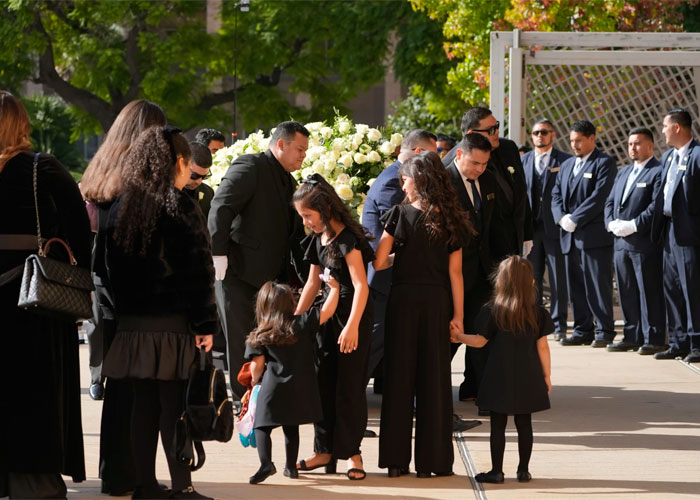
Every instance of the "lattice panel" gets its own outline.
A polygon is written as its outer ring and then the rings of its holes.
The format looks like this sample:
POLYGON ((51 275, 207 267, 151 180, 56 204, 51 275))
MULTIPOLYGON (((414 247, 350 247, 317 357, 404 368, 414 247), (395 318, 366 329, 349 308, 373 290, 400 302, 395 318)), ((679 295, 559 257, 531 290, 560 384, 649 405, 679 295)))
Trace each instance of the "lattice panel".
POLYGON ((694 136, 700 138, 700 127, 697 102, 697 92, 693 67, 657 66, 564 66, 526 65, 526 84, 525 122, 528 133, 535 121, 541 118, 550 118, 557 132, 555 147, 564 151, 571 152, 568 138, 570 125, 577 120, 585 119, 591 121, 597 128, 598 147, 608 154, 616 157, 620 166, 630 162, 627 152, 628 131, 635 127, 647 127, 654 133, 657 158, 668 148, 661 132, 663 117, 668 110, 675 107, 687 108, 693 117, 694 136))

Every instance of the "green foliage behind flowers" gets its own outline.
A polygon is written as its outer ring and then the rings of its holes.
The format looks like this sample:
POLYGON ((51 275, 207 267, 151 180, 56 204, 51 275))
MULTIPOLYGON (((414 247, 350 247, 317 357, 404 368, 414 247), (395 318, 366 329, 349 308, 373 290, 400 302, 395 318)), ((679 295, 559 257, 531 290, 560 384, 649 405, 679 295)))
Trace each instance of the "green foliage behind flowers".
MULTIPOLYGON (((354 124, 348 117, 337 115, 331 125, 324 122, 314 122, 305 124, 310 133, 309 148, 301 169, 293 174, 298 181, 314 173, 321 174, 333 186, 340 197, 357 216, 361 217, 366 193, 373 181, 383 169, 394 161, 393 154, 402 141, 401 134, 395 133, 387 137, 379 130, 364 124, 354 124)), ((263 152, 269 148, 269 138, 261 130, 244 139, 237 141, 231 146, 218 151, 214 157, 209 184, 216 190, 231 163, 240 155, 263 152)))

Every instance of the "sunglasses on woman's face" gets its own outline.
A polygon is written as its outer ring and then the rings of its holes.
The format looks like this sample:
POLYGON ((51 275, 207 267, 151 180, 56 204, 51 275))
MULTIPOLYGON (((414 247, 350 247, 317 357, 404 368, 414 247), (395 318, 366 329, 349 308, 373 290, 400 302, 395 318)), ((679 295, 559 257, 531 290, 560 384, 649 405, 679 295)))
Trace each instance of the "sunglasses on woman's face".
POLYGON ((203 179, 201 180, 208 179, 211 175, 211 171, 206 174, 200 174, 195 172, 191 172, 190 179, 192 180, 196 180, 203 179))

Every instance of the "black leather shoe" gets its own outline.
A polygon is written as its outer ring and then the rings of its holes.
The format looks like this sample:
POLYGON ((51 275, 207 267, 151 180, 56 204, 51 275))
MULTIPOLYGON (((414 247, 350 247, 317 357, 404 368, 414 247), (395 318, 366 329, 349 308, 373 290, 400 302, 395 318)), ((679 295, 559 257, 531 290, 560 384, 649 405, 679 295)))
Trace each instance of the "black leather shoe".
POLYGON ((378 437, 376 432, 370 429, 365 429, 363 436, 365 438, 374 438, 378 437))
POLYGON ((654 359, 663 360, 671 359, 682 358, 686 357, 689 353, 689 351, 682 350, 678 348, 673 347, 669 347, 667 350, 654 354, 654 359))
POLYGON ((571 336, 561 339, 560 344, 564 346, 569 346, 588 345, 592 343, 592 340, 588 340, 582 337, 578 336, 571 336))
POLYGON ((489 483, 500 484, 504 482, 504 472, 499 472, 490 471, 485 473, 480 473, 475 476, 475 481, 482 483, 489 483))
POLYGON ((393 478, 400 477, 401 475, 405 475, 409 473, 409 469, 406 467, 407 468, 395 467, 389 467, 387 473, 388 477, 393 478))
POLYGON ((610 340, 602 339, 594 339, 591 343, 591 347, 596 348, 603 348, 609 345, 611 341, 610 340))
POLYGON ((285 467, 284 472, 283 470, 283 475, 292 479, 298 479, 299 476, 297 468, 295 467, 292 469, 285 467))
POLYGON ((518 471, 517 474, 517 480, 520 482, 529 482, 532 478, 531 474, 527 471, 518 471))
POLYGON ((90 397, 94 400, 103 400, 104 396, 104 386, 101 384, 91 384, 89 388, 89 393, 90 397))
POLYGON ((458 415, 454 415, 453 422, 453 432, 463 432, 471 429, 483 423, 479 420, 469 420, 461 419, 458 415))
POLYGON ((421 472, 417 471, 416 473, 416 477, 419 478, 429 478, 431 477, 431 473, 429 472, 421 472))
POLYGON ((560 341, 566 338, 566 333, 562 333, 558 332, 554 333, 553 338, 555 341, 560 341))
POLYGON ((622 342, 607 344, 606 349, 609 352, 624 352, 632 350, 638 350, 642 345, 632 342, 620 341, 622 342))
POLYGON ((450 470, 450 471, 440 472, 436 472, 432 473, 436 476, 441 477, 448 477, 454 475, 454 472, 450 470))
POLYGON ((689 363, 699 363, 700 361, 700 350, 698 349, 692 349, 688 355, 683 359, 684 362, 689 363))
POLYGON ((636 352, 641 355, 650 355, 665 351, 668 347, 660 345, 644 344, 636 352))
POLYGON ((270 466, 266 467, 261 466, 257 472, 252 476, 250 477, 249 482, 251 484, 257 484, 262 482, 270 476, 276 474, 276 469, 273 463, 271 463, 270 466))
POLYGON ((215 500, 211 497, 208 497, 199 493, 191 485, 186 488, 180 491, 172 492, 169 498, 174 499, 204 500, 215 500))

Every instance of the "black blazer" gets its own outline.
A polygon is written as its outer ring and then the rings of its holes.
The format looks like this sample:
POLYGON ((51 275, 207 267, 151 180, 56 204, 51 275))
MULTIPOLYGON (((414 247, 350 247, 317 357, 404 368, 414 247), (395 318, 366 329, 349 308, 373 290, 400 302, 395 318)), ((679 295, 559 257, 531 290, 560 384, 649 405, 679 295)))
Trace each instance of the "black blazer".
MULTIPOLYGON (((552 147, 551 153, 548 158, 547 166, 544 172, 542 196, 539 205, 539 213, 532 212, 533 227, 536 226, 538 220, 541 220, 544 228, 544 233, 547 238, 559 240, 560 236, 560 229, 554 220, 551 209, 552 199, 552 192, 562 163, 573 156, 552 147)), ((530 206, 535 207, 532 200, 533 180, 535 173, 535 151, 533 150, 526 153, 521 157, 527 186, 527 193, 530 206)))
POLYGON ((652 157, 640 172, 626 199, 622 199, 628 178, 634 168, 633 164, 628 165, 619 170, 615 180, 614 186, 605 204, 605 226, 615 219, 626 220, 634 220, 638 231, 626 237, 615 237, 615 249, 624 249, 637 252, 651 252, 659 249, 659 245, 652 242, 650 235, 655 198, 661 186, 661 165, 659 161, 652 157))
MULTIPOLYGON (((685 156, 681 161, 681 165, 685 165, 685 170, 679 169, 679 174, 673 187, 672 210, 675 236, 678 243, 684 246, 700 246, 700 144, 693 139, 685 156)), ((661 180, 661 186, 655 198, 654 212, 652 224, 652 238, 656 241, 662 241, 663 233, 667 218, 663 213, 664 196, 663 189, 671 162, 674 147, 663 154, 661 160, 662 167, 661 180)))
POLYGON ((563 254, 568 254, 573 243, 579 249, 594 248, 613 245, 613 235, 606 230, 604 218, 604 211, 605 203, 612 189, 616 174, 616 160, 596 148, 590 155, 576 178, 570 181, 576 158, 572 157, 563 163, 552 192, 552 213, 554 220, 557 224, 564 215, 569 214, 577 226, 574 232, 570 233, 561 229, 561 245, 563 254))
POLYGON ((239 156, 230 166, 212 200, 208 220, 208 226, 212 242, 212 255, 228 255, 228 273, 258 288, 268 280, 281 279, 286 282, 291 247, 297 247, 300 234, 301 220, 291 206, 291 200, 296 184, 290 174, 285 170, 269 150, 263 153, 239 156))
POLYGON ((185 188, 182 191, 192 197, 203 213, 206 221, 214 194, 214 190, 206 183, 201 183, 198 187, 192 190, 185 188))
POLYGON ((496 188, 496 183, 491 174, 487 170, 479 177, 480 193, 482 204, 481 224, 470 199, 460 173, 454 163, 447 168, 458 196, 459 202, 467 212, 473 225, 479 234, 471 239, 463 249, 462 271, 464 278, 464 289, 466 294, 477 284, 480 268, 487 277, 491 272, 494 262, 491 256, 489 246, 489 233, 492 226, 493 214, 495 208, 496 188))

